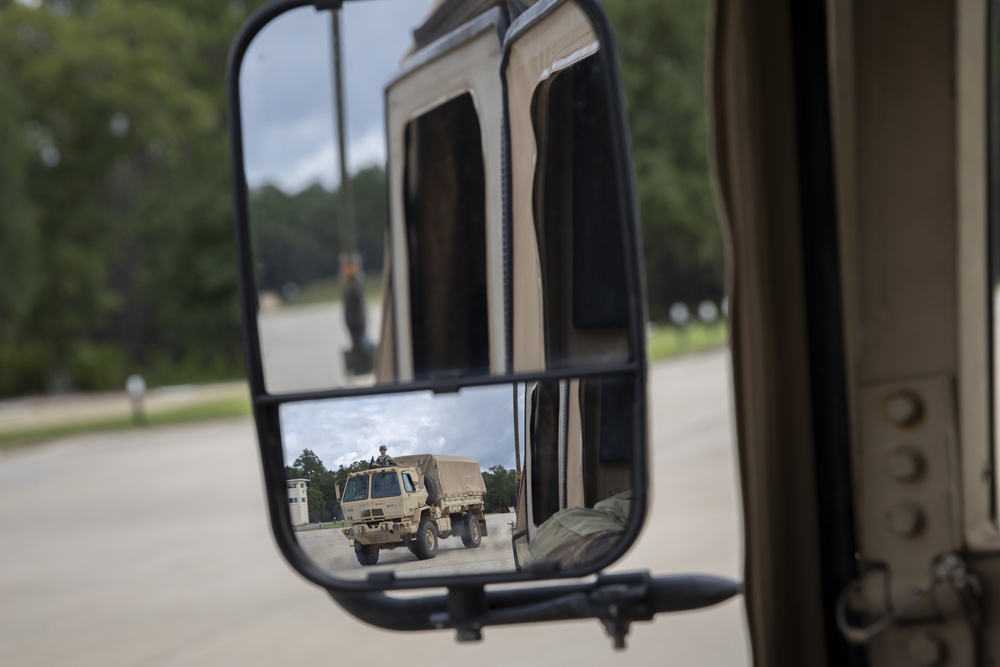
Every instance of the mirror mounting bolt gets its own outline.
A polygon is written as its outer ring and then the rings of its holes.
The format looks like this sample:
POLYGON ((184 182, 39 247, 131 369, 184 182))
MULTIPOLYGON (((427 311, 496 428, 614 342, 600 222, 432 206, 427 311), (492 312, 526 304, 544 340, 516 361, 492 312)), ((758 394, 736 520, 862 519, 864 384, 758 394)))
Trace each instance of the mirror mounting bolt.
POLYGON ((921 397, 916 392, 906 389, 901 389, 892 393, 883 400, 883 414, 889 422, 900 428, 911 428, 919 424, 924 416, 925 410, 921 397))
POLYGON ((482 640, 482 635, 481 628, 474 626, 467 626, 467 627, 456 628, 456 641, 461 642, 473 642, 482 640))
POLYGON ((626 647, 625 639, 630 629, 630 622, 618 619, 606 618, 601 620, 607 632, 612 639, 613 648, 618 651, 624 650, 626 647))
POLYGON ((448 613, 453 620, 456 633, 456 642, 473 642, 482 640, 482 623, 471 619, 479 618, 486 613, 487 606, 485 590, 482 586, 449 587, 447 601, 448 613))

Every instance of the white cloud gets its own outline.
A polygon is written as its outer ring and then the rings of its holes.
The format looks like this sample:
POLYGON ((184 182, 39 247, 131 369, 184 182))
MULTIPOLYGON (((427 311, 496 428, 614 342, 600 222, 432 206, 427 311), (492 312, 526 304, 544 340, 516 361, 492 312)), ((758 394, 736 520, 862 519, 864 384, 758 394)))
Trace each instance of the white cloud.
MULTIPOLYGON (((240 77, 242 125, 247 181, 252 186, 272 183, 294 193, 316 182, 329 187, 338 183, 331 46, 329 14, 306 7, 281 15, 254 39, 246 55, 240 77)), ((384 85, 392 78, 411 43, 411 31, 426 15, 433 0, 385 0, 345 4, 342 22, 346 130, 348 138, 348 162, 350 171, 385 162, 384 117, 384 85)))
MULTIPOLYGON (((475 457, 483 469, 498 464, 514 468, 514 432, 511 387, 507 385, 467 389, 456 394, 434 395, 429 392, 415 392, 372 397, 363 397, 283 405, 280 413, 283 437, 286 446, 285 459, 290 464, 306 449, 313 450, 331 470, 376 456, 380 445, 385 444, 391 455, 426 453, 440 453, 475 457)), ((518 404, 523 403, 523 389, 519 394, 518 404)), ((523 426, 523 415, 519 422, 523 426)))

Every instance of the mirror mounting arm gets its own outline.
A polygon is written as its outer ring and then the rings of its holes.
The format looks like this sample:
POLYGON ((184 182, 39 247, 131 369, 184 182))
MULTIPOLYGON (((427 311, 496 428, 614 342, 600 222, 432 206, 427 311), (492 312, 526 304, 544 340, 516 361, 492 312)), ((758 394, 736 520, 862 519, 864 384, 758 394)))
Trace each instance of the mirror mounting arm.
POLYGON ((343 0, 315 0, 313 3, 317 11, 330 10, 339 10, 342 8, 343 0))
POLYGON ((364 622, 387 629, 405 631, 455 629, 457 641, 479 641, 482 637, 482 627, 532 622, 597 618, 603 623, 617 649, 625 648, 625 638, 633 622, 650 620, 658 613, 694 610, 718 604, 742 592, 738 582, 716 576, 695 574, 652 576, 647 571, 608 575, 599 575, 595 581, 581 584, 530 589, 487 591, 481 586, 451 587, 447 595, 403 599, 393 598, 381 593, 350 593, 328 590, 331 597, 347 611, 364 622))

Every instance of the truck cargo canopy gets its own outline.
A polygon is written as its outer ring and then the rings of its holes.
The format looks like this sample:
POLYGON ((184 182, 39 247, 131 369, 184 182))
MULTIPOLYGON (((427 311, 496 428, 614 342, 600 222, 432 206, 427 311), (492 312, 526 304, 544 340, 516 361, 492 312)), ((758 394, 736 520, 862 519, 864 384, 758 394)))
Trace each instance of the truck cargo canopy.
POLYGON ((423 473, 431 476, 438 484, 442 497, 446 497, 476 493, 485 494, 486 490, 482 474, 478 463, 474 458, 448 455, 425 454, 396 456, 396 463, 401 466, 419 468, 423 473))

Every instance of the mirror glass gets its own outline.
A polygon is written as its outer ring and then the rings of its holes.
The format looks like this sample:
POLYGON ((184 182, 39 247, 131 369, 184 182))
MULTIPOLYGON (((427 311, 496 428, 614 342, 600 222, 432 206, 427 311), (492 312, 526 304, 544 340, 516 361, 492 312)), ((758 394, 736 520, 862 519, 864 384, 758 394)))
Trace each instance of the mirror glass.
POLYGON ((514 412, 523 410, 523 385, 504 385, 436 395, 428 391, 288 404, 282 406, 280 416, 289 490, 289 508, 300 546, 317 565, 340 577, 354 579, 391 568, 399 577, 514 570, 510 535, 517 495, 516 478, 523 440, 523 415, 514 412), (427 520, 433 522, 437 548, 428 548, 426 533, 418 546, 417 534, 427 520), (468 515, 486 523, 472 529, 480 534, 478 545, 465 526, 468 515), (425 520, 412 521, 415 510, 425 520), (348 534, 352 529, 358 532, 357 539, 348 534))
POLYGON ((637 281, 628 277, 627 248, 636 245, 616 150, 609 77, 594 26, 575 2, 537 2, 509 23, 505 5, 471 17, 435 0, 376 0, 345 4, 339 12, 300 8, 278 16, 253 37, 242 62, 238 80, 243 179, 246 183, 251 275, 242 277, 257 299, 247 318, 259 335, 259 359, 267 393, 344 392, 279 398, 279 424, 285 468, 284 488, 270 489, 272 500, 286 503, 298 545, 311 562, 335 578, 352 581, 391 573, 397 578, 586 568, 604 558, 630 529, 644 433, 644 407, 636 396, 642 361, 630 347, 640 331, 637 281), (379 396, 361 387, 389 384, 379 396))
POLYGON ((476 387, 445 395, 422 391, 282 404, 280 412, 289 513, 298 543, 315 564, 341 579, 358 579, 391 570, 399 578, 513 571, 529 567, 564 568, 593 562, 618 543, 631 514, 631 458, 635 404, 627 382, 610 376, 476 387))
POLYGON ((239 83, 242 140, 260 358, 267 392, 286 393, 440 379, 466 384, 483 377, 635 362, 631 333, 638 328, 627 279, 625 251, 631 221, 623 219, 603 61, 592 23, 573 2, 564 3, 513 39, 507 69, 502 71, 505 15, 497 6, 457 30, 455 16, 434 14, 434 0, 375 0, 345 4, 340 13, 305 7, 280 15, 255 36, 242 62, 239 83), (512 199, 504 200, 504 88, 508 91, 512 199))

